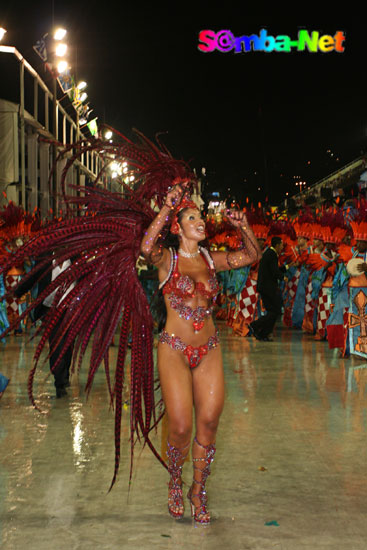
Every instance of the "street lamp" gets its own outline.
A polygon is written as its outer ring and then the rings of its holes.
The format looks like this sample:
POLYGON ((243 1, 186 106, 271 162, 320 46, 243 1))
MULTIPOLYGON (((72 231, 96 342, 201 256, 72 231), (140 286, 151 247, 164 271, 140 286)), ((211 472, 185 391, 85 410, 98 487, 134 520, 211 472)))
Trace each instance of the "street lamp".
POLYGON ((66 72, 68 68, 68 64, 67 61, 63 60, 61 60, 57 65, 57 70, 59 74, 65 73, 66 72))
POLYGON ((67 49, 67 44, 63 43, 58 43, 60 44, 57 44, 55 51, 56 56, 59 57, 63 57, 66 55, 67 49))
MULTIPOLYGON (((69 69, 68 62, 64 59, 60 59, 66 54, 67 48, 66 43, 58 43, 54 50, 56 59, 53 60, 52 68, 53 78, 53 86, 52 90, 53 96, 53 134, 57 142, 58 138, 58 126, 57 103, 57 89, 56 78, 66 73, 69 69), (55 65, 58 74, 55 74, 55 65), (57 57, 58 59, 56 64, 57 57)), ((53 174, 52 184, 53 198, 52 197, 53 205, 53 210, 57 211, 57 204, 56 193, 57 181, 56 170, 53 174)), ((54 33, 54 38, 55 42, 59 42, 65 38, 67 31, 62 28, 58 28, 54 33)), ((57 155, 57 148, 54 143, 52 150, 53 160, 54 165, 56 163, 57 155)))
MULTIPOLYGON (((54 38, 55 42, 54 49, 54 54, 56 58, 64 58, 67 53, 68 48, 66 43, 61 41, 66 37, 67 31, 62 28, 58 28, 54 33, 54 38)), ((62 74, 67 72, 69 68, 68 62, 64 59, 60 59, 59 61, 55 62, 56 68, 58 75, 62 75, 62 74)))
POLYGON ((58 41, 61 40, 66 36, 67 32, 66 30, 62 28, 59 28, 55 30, 54 35, 54 40, 58 41))
POLYGON ((5 29, 1 27, 0 28, 0 42, 4 37, 4 36, 6 33, 7 32, 6 29, 5 29))

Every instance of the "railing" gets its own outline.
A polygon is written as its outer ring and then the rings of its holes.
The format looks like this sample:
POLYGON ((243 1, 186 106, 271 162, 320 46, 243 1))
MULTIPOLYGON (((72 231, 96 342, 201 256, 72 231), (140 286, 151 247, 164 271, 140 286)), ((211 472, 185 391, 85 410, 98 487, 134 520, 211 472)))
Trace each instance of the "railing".
MULTIPOLYGON (((68 114, 57 98, 57 83, 55 78, 53 78, 53 91, 51 92, 43 80, 37 72, 14 46, 2 46, 0 48, 0 53, 13 55, 19 63, 19 96, 14 98, 14 102, 19 104, 20 132, 20 157, 21 193, 23 206, 25 206, 26 188, 26 172, 25 161, 26 157, 25 144, 25 70, 29 73, 33 79, 33 110, 32 115, 43 135, 52 139, 65 145, 74 143, 84 136, 79 128, 77 112, 76 115, 76 121, 68 114), (40 88, 44 94, 44 113, 43 122, 40 121, 39 112, 39 92, 40 88), (50 102, 52 106, 52 133, 50 129, 50 102), (59 126, 59 116, 62 115, 62 122, 59 126)), ((89 155, 85 158, 81 158, 79 165, 84 172, 90 176, 96 176, 100 168, 100 160, 97 153, 93 152, 91 156, 89 155)), ((27 87, 27 94, 30 91, 27 87)), ((55 192, 55 186, 53 190, 55 192)))

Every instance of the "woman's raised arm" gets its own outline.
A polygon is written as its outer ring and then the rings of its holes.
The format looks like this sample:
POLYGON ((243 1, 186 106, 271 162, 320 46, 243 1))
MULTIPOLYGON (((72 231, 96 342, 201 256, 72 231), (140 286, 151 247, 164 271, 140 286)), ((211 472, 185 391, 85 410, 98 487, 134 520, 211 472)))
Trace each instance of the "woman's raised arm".
POLYGON ((141 243, 141 252, 150 264, 159 264, 163 255, 163 245, 157 243, 158 240, 164 227, 170 220, 172 212, 172 208, 166 204, 165 204, 149 226, 141 243))
POLYGON ((165 225, 169 223, 171 219, 175 206, 181 200, 184 190, 184 184, 177 184, 167 193, 165 204, 149 226, 141 243, 141 252, 149 263, 156 265, 160 263, 163 257, 164 251, 162 244, 158 244, 157 242, 165 225))
POLYGON ((259 261, 262 255, 258 242, 251 228, 248 223, 245 213, 241 211, 229 211, 227 217, 231 224, 236 227, 242 242, 242 246, 240 250, 229 252, 212 252, 211 254, 215 265, 216 271, 223 271, 243 267, 259 261))

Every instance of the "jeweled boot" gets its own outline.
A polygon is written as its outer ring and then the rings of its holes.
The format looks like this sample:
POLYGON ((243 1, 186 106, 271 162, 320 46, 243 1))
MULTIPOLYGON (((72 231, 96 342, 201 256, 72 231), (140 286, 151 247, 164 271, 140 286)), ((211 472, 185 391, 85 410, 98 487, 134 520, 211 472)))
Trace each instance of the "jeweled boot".
POLYGON ((171 477, 169 483, 168 510, 171 516, 176 519, 182 518, 184 513, 184 504, 182 490, 182 481, 181 477, 182 473, 182 469, 184 461, 187 456, 187 452, 184 452, 189 448, 189 444, 180 449, 172 445, 167 440, 168 471, 171 477))
POLYGON ((192 452, 193 458, 193 483, 187 496, 191 505, 191 514, 195 521, 199 523, 206 524, 210 523, 210 515, 206 508, 207 504, 207 496, 205 487, 206 481, 210 473, 211 462, 212 464, 216 450, 214 443, 206 446, 199 443, 196 437, 194 439, 192 452), (195 444, 201 449, 194 449, 194 444, 195 444), (205 456, 196 456, 200 453, 205 456))

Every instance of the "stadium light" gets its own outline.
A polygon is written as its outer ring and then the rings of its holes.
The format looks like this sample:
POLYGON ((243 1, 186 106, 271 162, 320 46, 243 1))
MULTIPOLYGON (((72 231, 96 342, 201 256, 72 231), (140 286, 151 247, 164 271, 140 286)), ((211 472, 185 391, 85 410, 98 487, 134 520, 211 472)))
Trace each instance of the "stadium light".
POLYGON ((63 39, 66 36, 67 32, 66 30, 62 28, 57 28, 54 34, 54 39, 58 41, 63 39))
POLYGON ((64 43, 59 43, 56 47, 55 53, 57 57, 64 57, 67 51, 67 45, 64 43))
POLYGON ((58 73, 61 74, 68 70, 68 65, 67 61, 63 60, 58 63, 57 68, 58 73))

